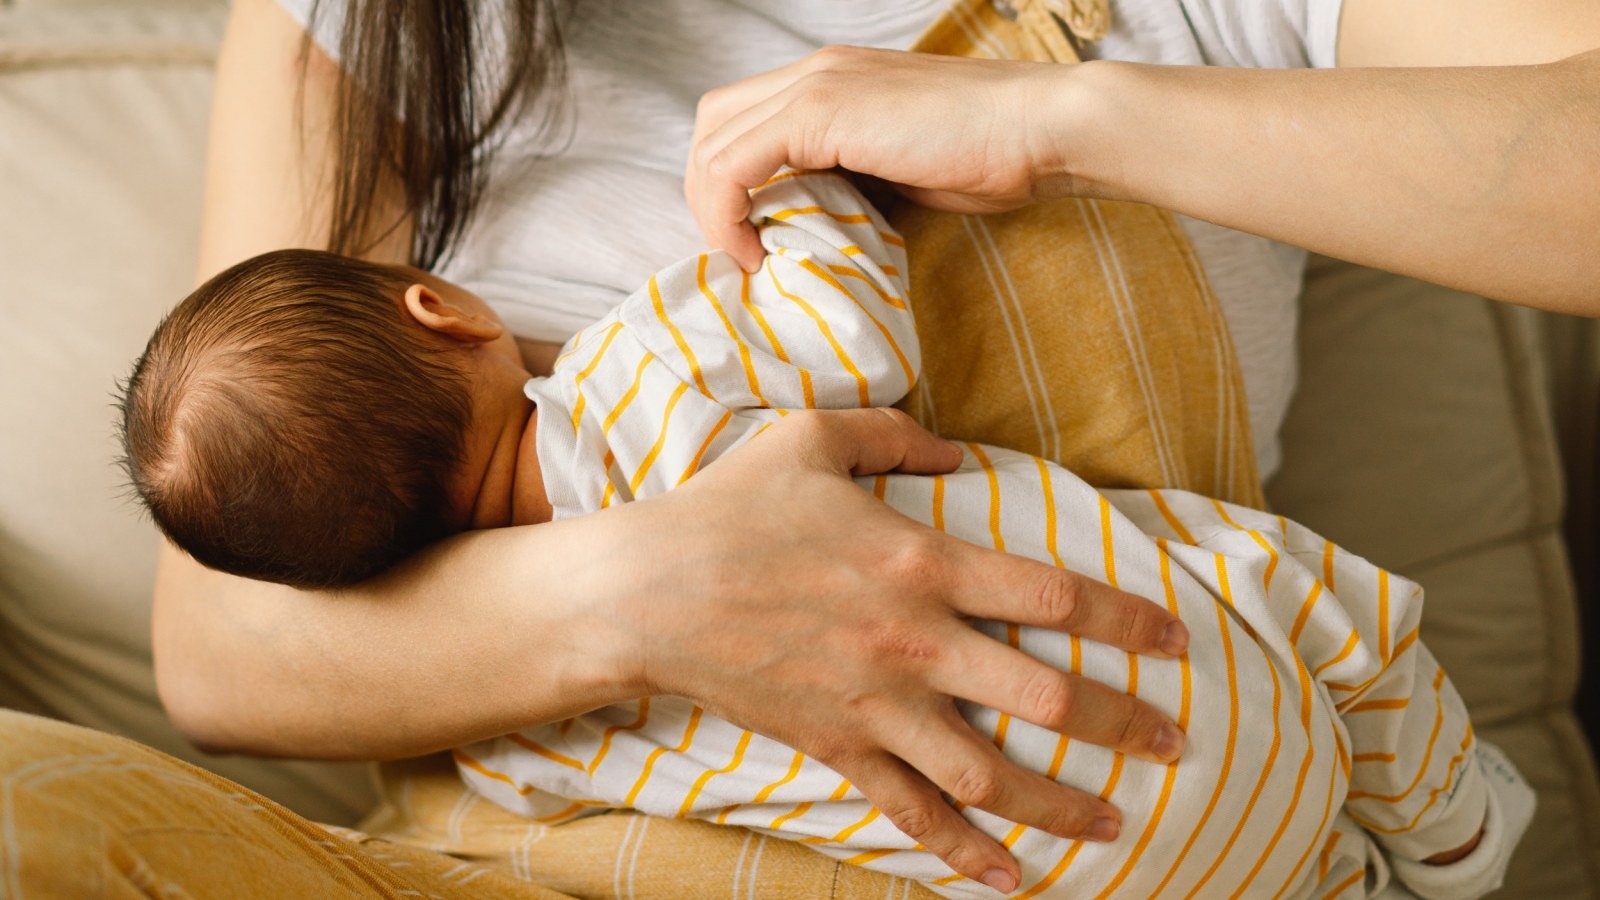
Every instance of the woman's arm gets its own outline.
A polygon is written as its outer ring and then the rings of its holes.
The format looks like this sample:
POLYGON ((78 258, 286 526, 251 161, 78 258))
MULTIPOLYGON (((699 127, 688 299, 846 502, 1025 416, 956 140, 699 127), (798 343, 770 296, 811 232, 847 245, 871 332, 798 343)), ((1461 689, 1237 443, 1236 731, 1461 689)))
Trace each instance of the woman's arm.
POLYGON ((906 185, 914 198, 954 210, 989 211, 1068 193, 1143 201, 1322 252, 1494 297, 1548 309, 1600 315, 1600 255, 1592 252, 1600 218, 1600 51, 1600 18, 1589 3, 1494 0, 1461 3, 1346 0, 1340 49, 1342 64, 1455 67, 1252 70, 1103 63, 1069 66, 933 58, 838 47, 706 96, 689 175, 690 202, 709 238, 751 266, 760 254, 743 219, 746 191, 783 164, 816 168, 839 165, 906 185))
MULTIPOLYGON (((306 37, 305 32, 273 0, 242 0, 234 5, 219 53, 213 92, 202 215, 197 281, 201 281, 232 264, 260 253, 288 247, 325 248, 329 242, 331 205, 328 200, 337 156, 330 137, 335 95, 344 78, 336 63, 306 37)), ((377 262, 408 263, 412 228, 396 201, 390 214, 373 216, 377 220, 396 225, 363 256, 377 262)))
MULTIPOLYGON (((1062 629, 1142 653, 1182 653, 1188 634, 1164 609, 1074 574, 975 547, 908 522, 854 486, 846 476, 886 471, 939 472, 954 468, 958 452, 896 414, 860 409, 827 414, 796 413, 667 496, 560 523, 461 535, 370 584, 342 592, 300 592, 207 571, 170 546, 163 546, 157 572, 153 642, 160 693, 177 725, 198 744, 213 750, 316 757, 369 758, 427 752, 654 692, 684 695, 743 725, 786 741, 844 773, 900 826, 970 878, 994 871, 1015 883, 1016 863, 956 814, 939 791, 1010 819, 1073 837, 1113 810, 1096 798, 1038 778, 1008 763, 963 722, 951 698, 958 695, 1118 750, 1170 759, 1180 748, 1155 746, 1168 717, 1124 695, 1083 685, 971 630, 964 618, 980 616, 1062 629)), ((326 241, 327 111, 340 71, 313 48, 301 98, 301 29, 270 0, 238 0, 220 56, 203 222, 201 277, 250 254, 282 246, 322 246, 326 241)), ((403 228, 369 254, 382 260, 404 258, 403 228)))
MULTIPOLYGON (((1467 68, 1362 68, 1288 71, 1111 66, 1085 74, 1087 89, 1099 98, 1085 132, 1105 139, 1083 143, 1084 156, 1043 188, 1142 200, 1320 252, 1486 296, 1560 312, 1600 315, 1600 255, 1594 252, 1600 213, 1600 51, 1547 64, 1467 68)), ((1589 43, 1600 47, 1599 14, 1589 43)))
MULTIPOLYGON (((317 681, 346 667, 350 676, 362 675, 356 649, 342 664, 327 642, 344 643, 351 631, 336 617, 360 617, 354 600, 335 607, 318 596, 211 572, 165 541, 160 550, 154 594, 153 642, 158 688, 174 723, 196 744, 212 750, 334 757, 401 755, 407 748, 374 741, 360 714, 378 692, 343 710, 322 708, 338 699, 317 681), (317 727, 316 718, 329 714, 350 724, 348 729, 317 727)), ((328 203, 314 201, 326 195, 336 155, 328 137, 334 96, 343 78, 335 62, 305 39, 305 32, 272 0, 244 0, 234 5, 220 51, 213 94, 197 282, 251 255, 284 247, 325 247, 329 237, 328 203)), ((407 262, 410 224, 393 216, 401 225, 367 255, 376 261, 407 262)), ((418 748, 438 743, 438 736, 408 728, 395 734, 416 733, 418 748)), ((415 696, 401 687, 399 697, 415 696)))

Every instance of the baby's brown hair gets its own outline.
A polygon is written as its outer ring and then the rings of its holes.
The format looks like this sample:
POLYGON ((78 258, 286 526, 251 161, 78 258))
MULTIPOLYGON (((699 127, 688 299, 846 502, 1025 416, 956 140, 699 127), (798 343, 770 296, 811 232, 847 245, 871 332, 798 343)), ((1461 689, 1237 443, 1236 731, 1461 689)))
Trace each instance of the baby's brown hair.
POLYGON ((318 251, 284 250, 260 255, 223 271, 192 293, 161 322, 124 386, 120 400, 124 464, 134 488, 164 534, 202 564, 221 571, 306 588, 349 585, 376 574, 422 546, 450 533, 448 480, 459 464, 472 411, 467 377, 444 357, 448 346, 406 315, 399 299, 413 280, 400 270, 318 251))

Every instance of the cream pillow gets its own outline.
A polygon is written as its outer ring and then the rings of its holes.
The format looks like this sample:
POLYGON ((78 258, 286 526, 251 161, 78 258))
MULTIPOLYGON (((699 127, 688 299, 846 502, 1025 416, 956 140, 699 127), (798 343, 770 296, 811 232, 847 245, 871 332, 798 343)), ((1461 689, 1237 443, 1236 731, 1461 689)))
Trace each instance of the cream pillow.
MULTIPOLYGON (((1506 893, 1517 897, 1572 897, 1600 895, 1600 797, 1592 755, 1570 709, 1578 675, 1577 610, 1561 532, 1563 485, 1545 384, 1543 333, 1556 319, 1425 284, 1327 260, 1313 260, 1302 307, 1302 382, 1284 431, 1285 465, 1267 489, 1273 508, 1423 585, 1427 592, 1422 634, 1465 698, 1481 735, 1502 746, 1540 794, 1538 812, 1512 863, 1506 893)), ((1570 322, 1567 327, 1595 329, 1594 322, 1570 322)))
POLYGON ((191 287, 210 84, 209 67, 225 10, 200 13, 105 7, 90 13, 24 9, 0 10, 0 241, 5 262, 0 268, 0 423, 0 700, 0 704, 48 714, 127 736, 214 769, 319 820, 350 822, 369 810, 373 798, 364 767, 291 764, 199 756, 170 727, 155 696, 149 653, 149 598, 156 534, 128 499, 114 461, 112 394, 161 314, 191 287))

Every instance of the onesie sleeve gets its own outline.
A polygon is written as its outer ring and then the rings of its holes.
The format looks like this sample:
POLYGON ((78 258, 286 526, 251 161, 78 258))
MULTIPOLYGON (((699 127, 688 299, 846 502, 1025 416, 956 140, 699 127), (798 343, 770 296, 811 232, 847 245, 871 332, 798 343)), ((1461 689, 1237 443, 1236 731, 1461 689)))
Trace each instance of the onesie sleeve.
POLYGON ((1477 762, 1475 739, 1464 704, 1442 669, 1425 646, 1415 641, 1398 653, 1367 689, 1355 692, 1332 691, 1349 736, 1352 770, 1345 808, 1392 856, 1418 860, 1466 844, 1484 824, 1487 807, 1487 788, 1477 762))
POLYGON ((683 381, 729 409, 853 408, 891 405, 908 392, 920 368, 919 345, 907 299, 903 242, 846 178, 835 173, 786 170, 753 193, 753 217, 769 255, 756 273, 746 273, 726 254, 716 250, 676 264, 658 273, 623 305, 621 319, 683 381))
POLYGON ((1531 814, 1533 794, 1502 754, 1476 739, 1463 700, 1420 637, 1423 596, 1421 587, 1342 549, 1304 527, 1277 516, 1176 491, 1116 491, 1106 495, 1148 533, 1222 552, 1270 557, 1263 573, 1268 599, 1266 608, 1253 606, 1239 593, 1229 602, 1273 627, 1261 631, 1264 647, 1286 636, 1322 699, 1335 715, 1336 759, 1348 778, 1341 814, 1365 830, 1393 871, 1421 897, 1469 897, 1488 892, 1497 884, 1531 814), (1420 861, 1467 844, 1482 828, 1483 838, 1471 854, 1448 866, 1429 866, 1420 861))
POLYGON ((1464 703, 1437 660, 1419 639, 1423 589, 1324 542, 1320 554, 1311 540, 1293 542, 1311 548, 1302 563, 1320 567, 1330 594, 1337 594, 1344 617, 1323 616, 1300 644, 1302 654, 1333 702, 1349 740, 1340 758, 1349 762, 1350 778, 1343 810, 1371 835, 1404 881, 1421 896, 1474 896, 1490 889, 1499 878, 1525 822, 1510 830, 1504 822, 1484 760, 1493 758, 1501 779, 1521 782, 1513 766, 1477 741, 1464 703), (1479 847, 1457 864, 1434 868, 1419 861, 1465 844, 1484 829, 1479 847), (1444 882, 1410 885, 1411 876, 1444 882))
POLYGON ((1482 896, 1500 887, 1512 853, 1531 820, 1535 804, 1535 794, 1516 769, 1498 748, 1484 741, 1478 741, 1474 750, 1478 771, 1487 787, 1486 794, 1487 808, 1481 841, 1471 853, 1453 864, 1435 866, 1398 856, 1389 859, 1396 877, 1420 898, 1457 898, 1482 896))

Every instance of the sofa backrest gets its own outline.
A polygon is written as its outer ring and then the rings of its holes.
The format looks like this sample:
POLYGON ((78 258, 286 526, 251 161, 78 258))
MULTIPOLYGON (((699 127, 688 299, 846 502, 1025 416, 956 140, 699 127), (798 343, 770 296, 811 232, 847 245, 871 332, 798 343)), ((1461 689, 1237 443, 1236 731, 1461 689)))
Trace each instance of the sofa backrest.
POLYGON ((212 59, 226 12, 218 6, 201 12, 146 4, 107 6, 88 12, 22 1, 23 7, 0 10, 0 216, 0 430, 0 705, 40 712, 131 737, 223 773, 320 820, 349 823, 369 809, 373 798, 365 768, 205 757, 191 749, 167 722, 155 694, 149 650, 149 597, 157 533, 131 502, 115 462, 112 395, 162 313, 192 287, 212 59))

